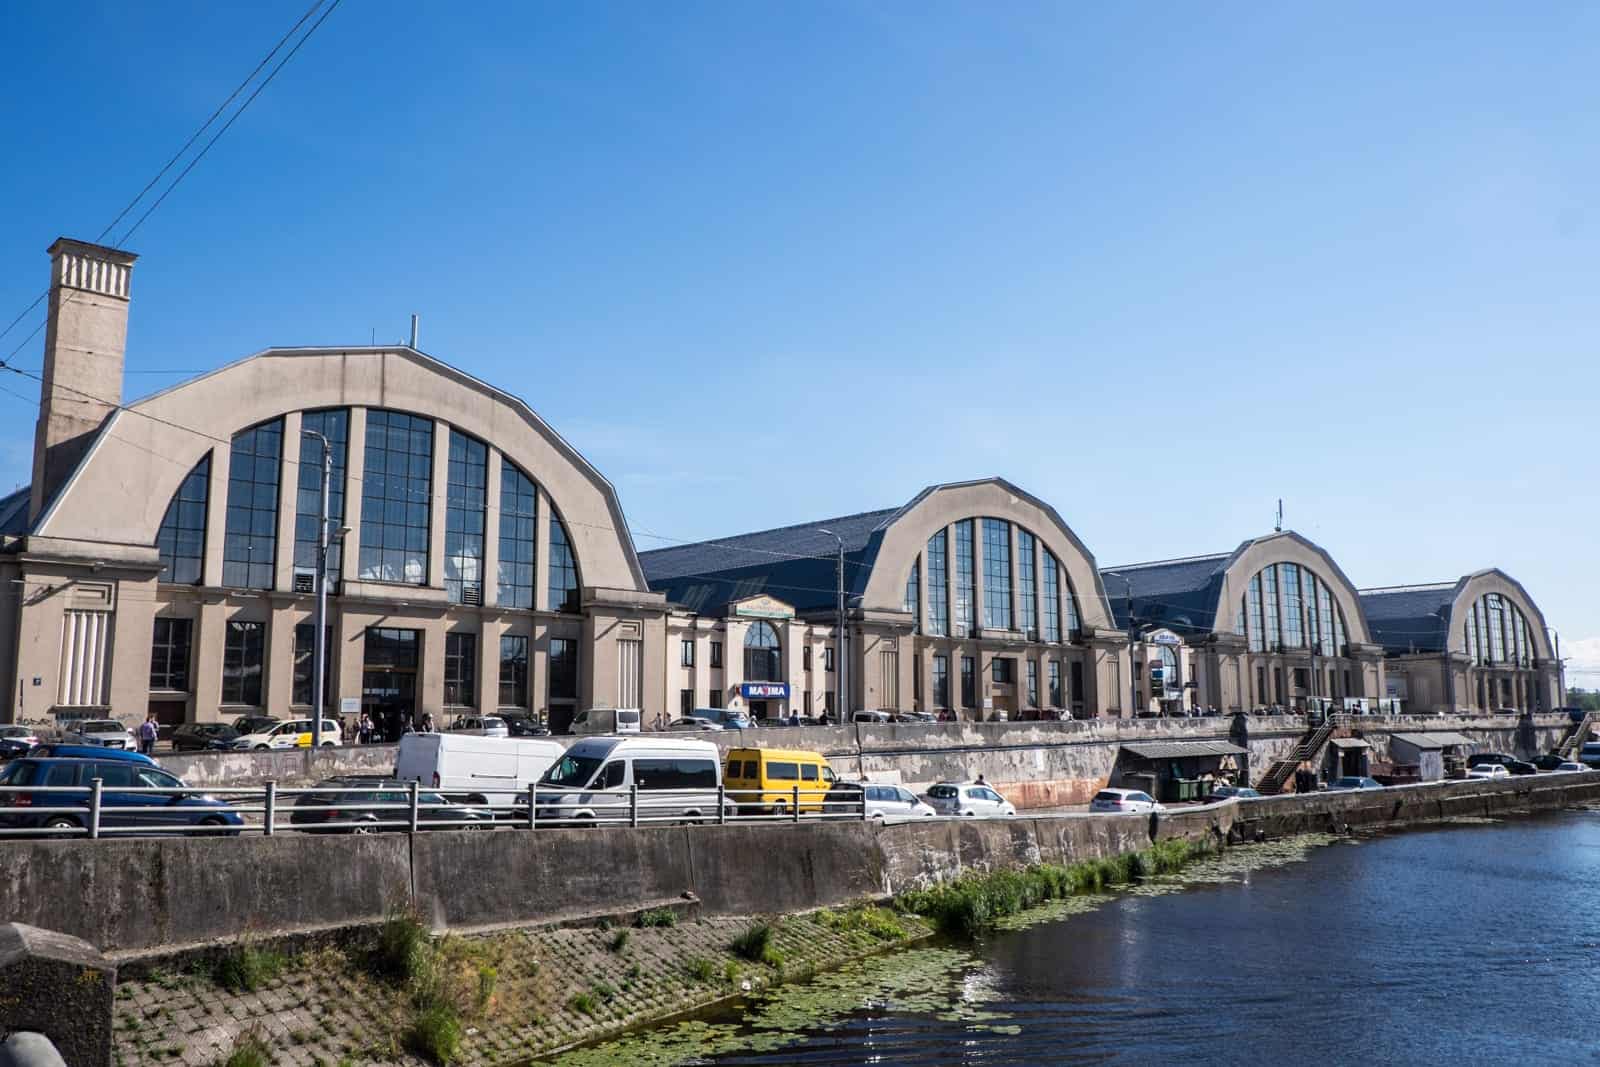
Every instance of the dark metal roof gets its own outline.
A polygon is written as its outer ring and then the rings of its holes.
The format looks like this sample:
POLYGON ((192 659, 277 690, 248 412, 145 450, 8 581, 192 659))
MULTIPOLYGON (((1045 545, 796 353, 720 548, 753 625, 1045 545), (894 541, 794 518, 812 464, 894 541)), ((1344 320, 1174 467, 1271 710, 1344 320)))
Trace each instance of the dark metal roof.
POLYGON ((1335 737, 1330 739, 1330 743, 1336 748, 1341 749, 1366 749, 1371 747, 1366 740, 1360 738, 1346 737, 1335 737))
POLYGON ((1210 555, 1109 568, 1101 572, 1116 624, 1120 629, 1128 626, 1128 592, 1131 584, 1134 609, 1141 623, 1172 629, 1180 633, 1204 633, 1213 630, 1215 608, 1223 576, 1232 553, 1210 555))
POLYGON ((1123 743, 1120 748, 1134 755, 1147 759, 1179 759, 1188 757, 1234 755, 1245 754, 1245 749, 1225 741, 1215 740, 1177 741, 1123 743))
POLYGON ((1405 654, 1417 652, 1440 652, 1444 647, 1452 606, 1459 583, 1452 582, 1366 590, 1360 591, 1360 600, 1375 642, 1381 645, 1387 654, 1405 654))
POLYGON ((1446 747, 1465 746, 1475 746, 1477 742, 1459 733, 1442 731, 1426 733, 1391 733, 1390 742, 1398 740, 1421 750, 1439 750, 1446 747))
POLYGON ((22 535, 28 532, 28 514, 31 490, 31 486, 24 486, 0 500, 0 535, 22 535))
POLYGON ((832 610, 836 604, 836 540, 821 530, 832 530, 844 540, 847 597, 862 594, 881 540, 881 529, 904 508, 896 507, 639 553, 650 589, 665 593, 670 602, 701 614, 721 614, 732 601, 759 594, 770 595, 791 604, 798 613, 832 610))

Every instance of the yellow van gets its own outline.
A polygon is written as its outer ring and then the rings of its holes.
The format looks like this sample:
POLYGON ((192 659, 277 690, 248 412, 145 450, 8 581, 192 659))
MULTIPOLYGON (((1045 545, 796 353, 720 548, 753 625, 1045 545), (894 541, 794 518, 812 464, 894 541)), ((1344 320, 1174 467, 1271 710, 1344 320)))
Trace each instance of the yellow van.
POLYGON ((826 793, 836 779, 827 759, 816 751, 752 748, 734 748, 727 751, 724 781, 728 800, 737 805, 741 813, 787 814, 792 811, 798 786, 799 811, 821 811, 826 793))

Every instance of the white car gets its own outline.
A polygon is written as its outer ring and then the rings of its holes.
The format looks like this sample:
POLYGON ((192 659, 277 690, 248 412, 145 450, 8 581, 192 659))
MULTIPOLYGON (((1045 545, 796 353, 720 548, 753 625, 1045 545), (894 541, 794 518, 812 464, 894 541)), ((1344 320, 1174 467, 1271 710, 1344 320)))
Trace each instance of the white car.
POLYGON ((1098 792, 1092 800, 1089 809, 1091 813, 1129 813, 1140 814, 1165 811, 1165 807, 1155 800, 1147 793, 1137 790, 1108 788, 1098 792))
POLYGON ((16 741, 31 746, 40 744, 40 739, 36 731, 26 726, 14 725, 0 726, 0 740, 16 741))
POLYGON ((509 738, 510 732, 507 723, 499 716, 460 716, 455 719, 446 732, 460 734, 497 738, 509 738))
POLYGON ((937 814, 933 808, 920 800, 908 789, 895 785, 864 783, 866 815, 870 818, 880 819, 888 817, 904 818, 917 817, 931 817, 937 814))
POLYGON ((929 788, 925 794, 927 802, 938 815, 975 817, 1015 816, 1016 808, 986 784, 960 783, 939 783, 929 788))
MULTIPOLYGON (((275 724, 257 733, 243 736, 234 740, 231 746, 232 750, 278 750, 312 746, 312 719, 294 719, 275 724)), ((340 723, 325 718, 322 722, 321 747, 334 747, 342 744, 340 723)))
POLYGON ((1510 772, 1505 766, 1498 764, 1482 764, 1471 767, 1465 776, 1469 779, 1498 779, 1511 777, 1510 772))
POLYGON ((120 721, 109 719, 96 720, 88 719, 77 723, 68 734, 66 740, 71 743, 130 750, 137 750, 138 746, 136 738, 120 721))

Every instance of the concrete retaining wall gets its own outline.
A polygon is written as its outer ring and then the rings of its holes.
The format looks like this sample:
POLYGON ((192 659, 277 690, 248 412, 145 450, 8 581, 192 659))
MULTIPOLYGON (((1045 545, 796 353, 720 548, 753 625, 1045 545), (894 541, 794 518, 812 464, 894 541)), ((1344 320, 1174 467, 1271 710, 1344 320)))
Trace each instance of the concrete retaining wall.
MULTIPOLYGON (((981 774, 1021 809, 1081 805, 1106 784, 1122 744, 1156 740, 1232 740, 1233 717, 1197 719, 1143 720, 1106 719, 1063 722, 1015 723, 858 724, 841 727, 789 727, 684 735, 711 741, 723 749, 746 746, 798 748, 823 752, 839 775, 923 787, 940 781, 973 779, 981 774)), ((210 753, 163 757, 161 762, 190 784, 206 788, 255 785, 271 780, 297 787, 337 773, 390 772, 394 767, 395 745, 272 752, 210 753)), ((1357 718, 1355 727, 1371 744, 1374 759, 1386 759, 1391 732, 1456 731, 1475 739, 1481 748, 1527 756, 1551 749, 1565 730, 1564 716, 1535 716, 1528 728, 1511 716, 1407 716, 1357 718)), ((1246 718, 1252 778, 1290 750, 1307 725, 1298 715, 1246 718)), ((556 738, 568 744, 577 738, 556 738)))
POLYGON ((0 881, 0 920, 29 923, 82 938, 108 952, 164 950, 210 939, 346 927, 376 922, 394 904, 411 900, 439 929, 539 923, 626 912, 692 896, 714 915, 802 910, 882 894, 982 870, 1099 858, 1146 847, 1153 836, 1219 840, 1240 820, 1273 836, 1351 826, 1399 825, 1453 816, 1543 810, 1600 801, 1600 773, 1402 787, 1379 791, 1292 796, 1185 809, 1161 817, 1068 815, 981 821, 929 820, 889 825, 855 822, 680 827, 431 833, 341 837, 286 834, 269 838, 6 842, 0 848, 9 878, 0 881))

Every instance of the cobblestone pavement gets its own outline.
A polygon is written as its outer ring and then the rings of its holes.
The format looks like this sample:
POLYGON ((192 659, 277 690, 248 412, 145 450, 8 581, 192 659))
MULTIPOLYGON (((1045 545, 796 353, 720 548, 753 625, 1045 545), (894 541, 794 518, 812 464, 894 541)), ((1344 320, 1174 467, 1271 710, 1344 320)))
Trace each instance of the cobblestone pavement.
MULTIPOLYGON (((471 936, 449 936, 436 943, 449 983, 465 992, 459 1063, 467 1067, 511 1063, 688 1010, 748 989, 809 974, 929 933, 927 925, 912 917, 894 916, 890 926, 859 922, 860 912, 850 910, 774 919, 772 944, 783 957, 777 966, 750 962, 734 954, 729 943, 759 920, 734 918, 685 920, 668 927, 526 929, 471 936)), ((242 1035, 254 1035, 266 1048, 273 1063, 305 1067, 427 1063, 409 1048, 416 1011, 409 988, 377 977, 362 950, 323 947, 290 956, 251 992, 221 985, 211 964, 159 971, 118 984, 114 1056, 119 1067, 185 1064, 194 1067, 224 1063, 242 1035)), ((264 943, 253 950, 270 955, 273 950, 264 943)))

